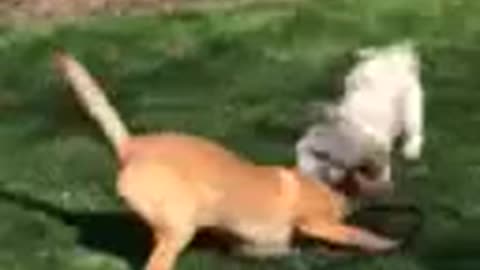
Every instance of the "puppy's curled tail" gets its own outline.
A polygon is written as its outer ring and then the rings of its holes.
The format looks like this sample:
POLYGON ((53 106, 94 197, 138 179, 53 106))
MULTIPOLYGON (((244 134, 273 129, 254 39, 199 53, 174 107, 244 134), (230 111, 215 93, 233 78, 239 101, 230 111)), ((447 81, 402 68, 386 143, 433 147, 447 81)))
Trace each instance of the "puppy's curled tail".
POLYGON ((103 91, 85 68, 72 56, 58 49, 54 54, 54 64, 64 78, 70 83, 71 87, 79 100, 88 113, 98 124, 115 149, 118 155, 122 144, 128 140, 130 136, 127 128, 121 120, 119 114, 109 102, 103 91))

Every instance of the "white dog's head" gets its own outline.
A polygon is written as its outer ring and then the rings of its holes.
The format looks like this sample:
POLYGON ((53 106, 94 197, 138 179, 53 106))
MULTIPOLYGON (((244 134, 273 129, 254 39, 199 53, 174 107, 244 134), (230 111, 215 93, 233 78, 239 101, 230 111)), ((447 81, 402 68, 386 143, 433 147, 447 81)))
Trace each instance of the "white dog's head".
POLYGON ((344 79, 344 96, 337 102, 324 107, 324 114, 328 120, 325 124, 318 124, 310 129, 297 144, 297 164, 302 172, 335 186, 351 176, 366 172, 367 176, 375 183, 390 183, 390 155, 394 140, 398 134, 403 129, 404 121, 400 112, 406 95, 419 88, 420 59, 411 40, 405 40, 388 46, 363 48, 355 52, 358 61, 344 79))
POLYGON ((332 185, 338 185, 353 173, 362 170, 368 169, 372 174, 368 176, 373 179, 376 173, 389 163, 389 153, 387 149, 353 126, 342 123, 326 123, 324 124, 318 124, 310 128, 304 136, 299 141, 296 146, 297 156, 297 165, 301 171, 309 176, 326 182, 332 185))

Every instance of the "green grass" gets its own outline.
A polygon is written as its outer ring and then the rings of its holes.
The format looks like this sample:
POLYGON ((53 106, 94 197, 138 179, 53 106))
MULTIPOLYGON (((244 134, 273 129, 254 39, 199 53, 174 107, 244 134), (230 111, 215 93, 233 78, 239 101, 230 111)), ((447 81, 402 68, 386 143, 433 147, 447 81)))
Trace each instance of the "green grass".
POLYGON ((1 28, 0 37, 0 220, 0 269, 66 269, 85 270, 108 269, 140 269, 147 246, 146 235, 130 220, 119 212, 123 208, 114 191, 115 161, 106 141, 77 105, 71 94, 51 69, 50 54, 55 47, 63 47, 77 56, 98 76, 129 126, 137 132, 170 129, 186 131, 212 138, 258 162, 288 164, 293 162, 293 143, 302 130, 303 106, 313 100, 320 100, 330 95, 331 69, 349 52, 359 46, 384 43, 408 36, 417 40, 423 59, 423 78, 427 96, 427 143, 423 160, 417 164, 401 164, 395 171, 399 197, 418 204, 426 211, 424 228, 411 246, 389 256, 346 260, 333 260, 309 253, 277 260, 247 260, 216 253, 210 249, 192 248, 179 261, 179 269, 380 269, 399 270, 480 269, 480 263, 480 145, 478 139, 480 120, 480 17, 480 2, 439 0, 311 1, 299 7, 250 8, 228 13, 190 14, 171 16, 100 17, 57 25, 40 24, 24 29, 1 28))

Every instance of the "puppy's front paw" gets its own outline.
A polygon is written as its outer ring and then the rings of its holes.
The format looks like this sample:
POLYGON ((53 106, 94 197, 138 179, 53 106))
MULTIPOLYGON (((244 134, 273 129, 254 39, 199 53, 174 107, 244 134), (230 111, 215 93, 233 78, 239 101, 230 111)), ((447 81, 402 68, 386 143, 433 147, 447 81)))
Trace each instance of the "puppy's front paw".
POLYGON ((371 233, 366 232, 357 235, 358 239, 355 240, 362 244, 359 244, 362 250, 367 253, 374 254, 393 251, 401 245, 400 241, 395 240, 380 236, 371 233))

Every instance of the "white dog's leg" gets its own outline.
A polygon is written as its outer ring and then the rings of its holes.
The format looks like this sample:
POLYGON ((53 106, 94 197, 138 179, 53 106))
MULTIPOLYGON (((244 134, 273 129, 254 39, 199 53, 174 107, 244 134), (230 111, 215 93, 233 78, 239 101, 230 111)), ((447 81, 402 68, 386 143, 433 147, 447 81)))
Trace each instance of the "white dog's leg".
POLYGON ((386 164, 383 169, 380 175, 380 176, 379 180, 385 182, 390 182, 392 181, 391 176, 391 166, 390 164, 386 164))
POLYGON ((423 129, 424 114, 423 111, 423 92, 420 86, 416 84, 416 87, 410 90, 406 96, 404 102, 404 106, 403 110, 404 116, 404 130, 406 138, 403 147, 403 154, 406 159, 413 160, 420 158, 422 150, 424 138, 423 129))

